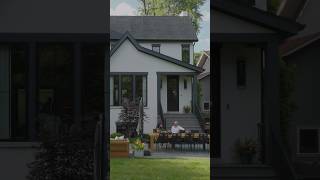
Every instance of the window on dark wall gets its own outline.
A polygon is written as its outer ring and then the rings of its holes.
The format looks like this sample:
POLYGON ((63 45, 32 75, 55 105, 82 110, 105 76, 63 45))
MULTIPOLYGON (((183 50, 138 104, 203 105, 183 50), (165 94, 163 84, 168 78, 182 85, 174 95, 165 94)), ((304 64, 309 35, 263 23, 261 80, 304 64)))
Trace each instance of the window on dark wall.
POLYGON ((56 135, 57 132, 62 129, 66 130, 70 128, 73 123, 74 93, 74 77, 73 56, 74 50, 72 44, 37 44, 38 66, 38 120, 36 124, 37 136, 43 131, 52 135, 56 135))
POLYGON ((298 143, 299 141, 299 153, 320 153, 319 148, 319 129, 300 129, 299 132, 298 143))
POLYGON ((247 80, 246 63, 246 61, 241 58, 241 59, 237 61, 236 70, 237 68, 237 86, 240 88, 244 88, 246 86, 247 80))
POLYGON ((182 47, 182 61, 186 63, 190 63, 190 45, 188 44, 183 44, 182 47))
POLYGON ((26 112, 27 104, 26 92, 27 60, 27 48, 23 44, 19 45, 12 44, 10 45, 0 45, 0 119, 1 117, 0 126, 0 139, 23 139, 27 138, 27 123, 26 112))
POLYGON ((160 44, 152 44, 152 50, 158 53, 160 53, 160 44))
POLYGON ((28 55, 27 51, 27 47, 23 45, 14 45, 11 49, 11 106, 11 136, 17 138, 27 138, 27 103, 26 91, 27 83, 27 55, 28 55))
POLYGON ((110 105, 113 106, 119 106, 123 104, 132 101, 138 102, 142 97, 143 103, 146 107, 147 105, 147 75, 131 75, 128 74, 124 75, 111 75, 110 80, 110 105))
POLYGON ((105 53, 106 45, 103 43, 85 43, 87 44, 82 44, 81 51, 82 56, 81 59, 82 60, 81 65, 81 80, 82 78, 81 87, 81 101, 82 107, 81 105, 82 117, 82 124, 90 133, 90 135, 93 135, 95 129, 96 123, 99 119, 100 115, 104 114, 105 109, 104 100, 105 102, 104 95, 104 73, 105 53))

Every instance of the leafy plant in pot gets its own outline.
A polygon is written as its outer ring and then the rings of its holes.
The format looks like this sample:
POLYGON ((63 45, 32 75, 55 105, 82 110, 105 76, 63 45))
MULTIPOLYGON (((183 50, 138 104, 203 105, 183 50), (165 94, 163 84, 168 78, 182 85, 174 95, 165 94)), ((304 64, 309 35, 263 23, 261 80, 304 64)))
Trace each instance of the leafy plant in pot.
POLYGON ((144 155, 144 143, 140 140, 142 139, 137 138, 134 142, 133 144, 134 154, 135 157, 143 157, 144 155))
POLYGON ((238 139, 235 143, 235 153, 240 160, 241 163, 246 164, 251 164, 257 152, 256 153, 257 145, 256 140, 255 140, 251 138, 246 138, 242 140, 240 139, 238 139))
POLYGON ((191 107, 189 106, 184 106, 183 109, 185 113, 190 113, 191 111, 191 107))

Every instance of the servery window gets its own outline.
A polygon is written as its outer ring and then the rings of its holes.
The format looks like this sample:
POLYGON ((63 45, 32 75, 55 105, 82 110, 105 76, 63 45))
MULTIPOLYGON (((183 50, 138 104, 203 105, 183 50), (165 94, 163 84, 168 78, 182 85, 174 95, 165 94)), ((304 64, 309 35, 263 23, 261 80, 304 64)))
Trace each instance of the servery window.
POLYGON ((190 45, 188 44, 183 44, 182 47, 182 61, 188 63, 190 62, 190 45))
POLYGON ((134 101, 137 103, 142 98, 144 106, 147 106, 147 75, 146 73, 140 74, 129 74, 121 73, 119 74, 112 74, 110 78, 110 105, 113 106, 120 106, 124 104, 129 102, 134 101))

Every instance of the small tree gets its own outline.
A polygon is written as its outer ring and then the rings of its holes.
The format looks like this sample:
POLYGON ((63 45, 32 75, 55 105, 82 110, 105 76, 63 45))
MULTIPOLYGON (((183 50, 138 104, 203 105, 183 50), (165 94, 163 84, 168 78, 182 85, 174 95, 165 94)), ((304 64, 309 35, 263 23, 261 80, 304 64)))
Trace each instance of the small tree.
MULTIPOLYGON (((118 131, 122 131, 120 133, 124 134, 127 137, 131 137, 137 135, 136 129, 137 129, 138 124, 140 116, 139 109, 139 105, 133 101, 129 101, 128 103, 124 103, 121 112, 120 112, 118 121, 116 123, 118 131)), ((142 126, 143 128, 143 123, 147 117, 146 116, 144 111, 142 111, 142 126)))
POLYGON ((287 64, 284 60, 280 60, 280 125, 283 139, 286 144, 287 142, 287 138, 288 130, 290 123, 290 118, 291 114, 295 111, 296 107, 295 103, 292 99, 292 94, 294 91, 295 74, 296 70, 296 66, 291 64, 287 64))

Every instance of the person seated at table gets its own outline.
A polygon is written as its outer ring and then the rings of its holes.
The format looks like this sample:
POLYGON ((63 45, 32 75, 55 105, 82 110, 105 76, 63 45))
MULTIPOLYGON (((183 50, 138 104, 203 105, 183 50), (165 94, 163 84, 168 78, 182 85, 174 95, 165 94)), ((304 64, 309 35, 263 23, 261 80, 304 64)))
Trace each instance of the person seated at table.
POLYGON ((179 133, 181 129, 182 130, 184 131, 185 129, 179 125, 178 126, 178 121, 175 121, 172 127, 171 128, 171 132, 174 133, 179 133))

